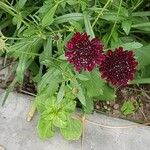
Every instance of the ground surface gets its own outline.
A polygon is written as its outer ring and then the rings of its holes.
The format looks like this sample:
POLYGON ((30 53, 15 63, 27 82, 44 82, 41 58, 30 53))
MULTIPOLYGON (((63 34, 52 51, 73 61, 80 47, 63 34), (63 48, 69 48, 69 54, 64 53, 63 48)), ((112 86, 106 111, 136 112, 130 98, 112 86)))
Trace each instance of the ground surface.
POLYGON ((136 122, 144 123, 146 122, 150 122, 150 85, 146 84, 144 85, 138 85, 140 86, 132 85, 128 85, 127 87, 121 88, 117 91, 117 97, 115 101, 97 101, 95 104, 95 108, 97 112, 101 111, 100 112, 105 114, 109 116, 121 118, 129 120, 136 122), (121 106, 122 108, 123 104, 125 101, 129 101, 132 102, 135 108, 135 109, 132 113, 128 115, 124 115, 122 111, 121 110, 121 106))
MULTIPOLYGON (((11 93, 9 97, 5 106, 0 108, 0 150, 5 149, 1 147, 4 147, 8 150, 81 150, 81 141, 67 141, 62 138, 57 132, 55 137, 46 141, 43 141, 38 138, 36 131, 37 114, 30 123, 26 121, 26 116, 32 100, 33 98, 28 96, 14 93, 11 93)), ((123 128, 123 126, 134 124, 131 122, 119 119, 109 117, 94 113, 96 114, 86 117, 93 122, 101 124, 101 126, 105 125, 116 126, 120 128, 116 128, 100 127, 95 124, 88 122, 85 123, 85 136, 83 140, 83 150, 123 150, 149 150, 150 144, 149 140, 150 138, 150 127, 145 126, 139 127, 133 127, 123 128)), ((0 89, 0 99, 2 99, 4 91, 0 89)))

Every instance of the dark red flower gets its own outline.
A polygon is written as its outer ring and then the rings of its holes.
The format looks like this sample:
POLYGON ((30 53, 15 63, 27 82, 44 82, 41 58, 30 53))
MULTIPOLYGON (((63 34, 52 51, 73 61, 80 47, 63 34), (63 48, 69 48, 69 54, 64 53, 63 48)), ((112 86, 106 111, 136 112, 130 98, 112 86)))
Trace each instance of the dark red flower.
POLYGON ((133 80, 135 75, 136 69, 137 64, 138 64, 134 57, 134 55, 132 51, 123 50, 123 48, 121 47, 117 48, 116 48, 114 52, 110 50, 109 50, 105 56, 105 60, 101 63, 100 68, 102 78, 106 79, 108 83, 109 82, 113 85, 118 86, 127 85, 127 84, 129 80, 133 80))
POLYGON ((90 40, 88 35, 86 34, 88 33, 82 33, 76 32, 78 33, 75 33, 71 40, 67 43, 65 55, 66 56, 68 61, 72 64, 73 64, 77 71, 81 71, 82 69, 86 71, 92 71, 93 69, 96 65, 100 65, 101 63, 104 59, 104 55, 102 54, 103 50, 103 46, 101 42, 96 38, 92 38, 94 39, 90 40))

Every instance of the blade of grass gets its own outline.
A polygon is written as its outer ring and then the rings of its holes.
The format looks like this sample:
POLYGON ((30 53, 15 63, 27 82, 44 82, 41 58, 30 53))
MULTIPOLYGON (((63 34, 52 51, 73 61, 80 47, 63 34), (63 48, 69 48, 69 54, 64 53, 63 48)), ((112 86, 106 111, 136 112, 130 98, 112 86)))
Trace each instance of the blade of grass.
POLYGON ((4 98, 2 102, 2 105, 3 107, 11 91, 13 91, 14 88, 17 82, 17 79, 15 78, 6 91, 4 98))

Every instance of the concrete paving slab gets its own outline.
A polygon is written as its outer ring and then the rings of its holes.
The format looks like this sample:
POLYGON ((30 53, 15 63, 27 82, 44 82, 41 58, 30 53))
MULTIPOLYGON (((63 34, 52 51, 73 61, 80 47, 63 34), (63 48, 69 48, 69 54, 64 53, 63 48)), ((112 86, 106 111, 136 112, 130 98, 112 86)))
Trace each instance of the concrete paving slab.
MULTIPOLYGON (((62 136, 58 133, 56 133, 55 137, 45 141, 40 140, 37 135, 36 130, 37 118, 37 114, 30 123, 26 121, 26 116, 29 109, 31 103, 32 97, 20 94, 15 93, 11 93, 7 101, 5 106, 0 108, 0 149, 15 150, 81 150, 81 144, 80 140, 78 141, 68 141, 64 140, 62 136)), ((92 123, 86 122, 85 127, 85 135, 83 145, 83 150, 150 150, 150 127, 142 126, 143 127, 121 128, 108 128, 100 127, 92 123)), ((95 113, 95 114, 88 116, 88 119, 96 123, 103 124, 101 125, 121 126, 133 124, 132 122, 127 121, 119 119, 109 117, 95 113)), ((3 90, 0 90, 0 100, 5 92, 3 90)))

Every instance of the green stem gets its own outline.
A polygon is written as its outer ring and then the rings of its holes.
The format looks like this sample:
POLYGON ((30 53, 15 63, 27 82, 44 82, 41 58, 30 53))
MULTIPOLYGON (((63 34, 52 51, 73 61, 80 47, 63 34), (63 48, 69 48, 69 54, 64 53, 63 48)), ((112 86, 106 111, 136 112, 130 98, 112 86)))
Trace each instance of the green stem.
POLYGON ((116 18, 115 22, 111 30, 111 32, 106 42, 107 43, 108 43, 113 33, 117 23, 117 19, 118 19, 121 7, 122 3, 122 0, 120 0, 119 6, 116 18))
POLYGON ((92 25, 92 29, 93 28, 101 15, 103 15, 103 13, 106 8, 109 4, 111 1, 112 3, 112 0, 108 0, 107 2, 102 9, 98 14, 97 18, 95 20, 92 25))

